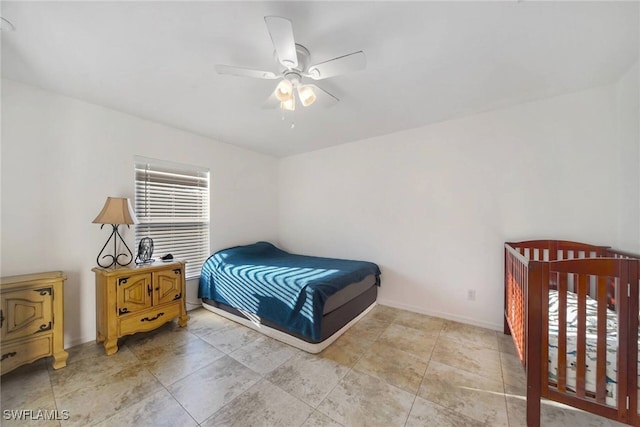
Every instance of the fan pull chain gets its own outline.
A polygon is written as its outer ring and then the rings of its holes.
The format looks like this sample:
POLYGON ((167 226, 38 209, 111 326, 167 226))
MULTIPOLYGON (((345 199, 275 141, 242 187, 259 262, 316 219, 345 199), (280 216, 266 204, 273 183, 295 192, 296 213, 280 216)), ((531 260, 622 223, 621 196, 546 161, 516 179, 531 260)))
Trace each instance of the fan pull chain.
MULTIPOLYGON (((291 121, 290 126, 291 129, 294 129, 295 127, 295 122, 293 121, 291 121)), ((283 113, 280 120, 285 121, 286 117, 285 119, 285 114, 283 113)))

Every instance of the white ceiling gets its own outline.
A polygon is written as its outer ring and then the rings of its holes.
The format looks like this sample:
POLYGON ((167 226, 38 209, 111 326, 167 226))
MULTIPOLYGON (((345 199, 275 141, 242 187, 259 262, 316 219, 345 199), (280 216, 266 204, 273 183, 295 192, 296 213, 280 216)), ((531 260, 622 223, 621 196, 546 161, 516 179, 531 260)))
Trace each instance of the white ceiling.
POLYGON ((451 118, 613 82, 637 60, 639 45, 639 2, 185 2, 20 2, 2 1, 0 14, 15 24, 16 32, 2 32, 2 76, 264 153, 285 156, 437 122, 451 118), (214 64, 227 64, 277 71, 271 43, 263 18, 266 14, 291 18, 296 41, 310 49, 312 64, 362 49, 367 55, 367 69, 316 83, 342 100, 328 109, 316 104, 298 109, 283 122, 281 111, 260 108, 278 81, 216 75, 214 64))

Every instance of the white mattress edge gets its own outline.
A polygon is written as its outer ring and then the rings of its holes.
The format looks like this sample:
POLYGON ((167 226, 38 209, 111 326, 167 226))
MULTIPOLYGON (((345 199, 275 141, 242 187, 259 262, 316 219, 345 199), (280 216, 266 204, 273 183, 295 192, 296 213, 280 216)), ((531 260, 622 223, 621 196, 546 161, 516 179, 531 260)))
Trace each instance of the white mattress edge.
MULTIPOLYGON (((377 302, 375 301, 357 316, 332 335, 323 341, 318 343, 310 343, 273 328, 260 324, 259 320, 253 321, 239 317, 235 315, 207 304, 203 301, 202 306, 206 309, 214 313, 222 316, 228 319, 248 327, 267 336, 292 346, 309 353, 316 354, 322 351, 336 340, 352 326, 365 316, 376 306, 377 302)), ((256 317, 249 313, 244 313, 249 317, 256 317)))

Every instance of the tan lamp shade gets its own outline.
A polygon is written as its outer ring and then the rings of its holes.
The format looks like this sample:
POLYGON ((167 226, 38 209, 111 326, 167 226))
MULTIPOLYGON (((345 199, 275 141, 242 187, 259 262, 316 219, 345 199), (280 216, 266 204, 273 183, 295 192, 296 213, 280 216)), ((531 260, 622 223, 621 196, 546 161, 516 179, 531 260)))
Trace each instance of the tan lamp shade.
POLYGON ((138 222, 131 206, 129 199, 127 198, 108 197, 102 210, 96 218, 91 223, 104 224, 135 224, 138 222))

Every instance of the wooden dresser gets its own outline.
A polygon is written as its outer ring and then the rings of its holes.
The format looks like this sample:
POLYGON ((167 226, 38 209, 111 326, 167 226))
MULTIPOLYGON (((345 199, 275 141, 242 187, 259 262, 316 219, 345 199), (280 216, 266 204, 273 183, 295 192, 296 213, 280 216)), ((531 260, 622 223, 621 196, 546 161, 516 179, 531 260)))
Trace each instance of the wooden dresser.
POLYGON ((154 329, 176 318, 181 328, 187 325, 185 285, 185 263, 181 261, 167 262, 158 261, 152 264, 132 267, 104 268, 96 267, 91 270, 95 272, 96 292, 96 339, 98 343, 103 342, 106 354, 111 355, 118 351, 118 337, 154 329))
POLYGON ((0 335, 1 357, 0 365, 2 375, 24 364, 29 363, 44 357, 53 356, 53 369, 65 367, 68 354, 64 349, 64 303, 63 288, 66 277, 62 271, 50 272, 6 277, 0 278, 0 335))

